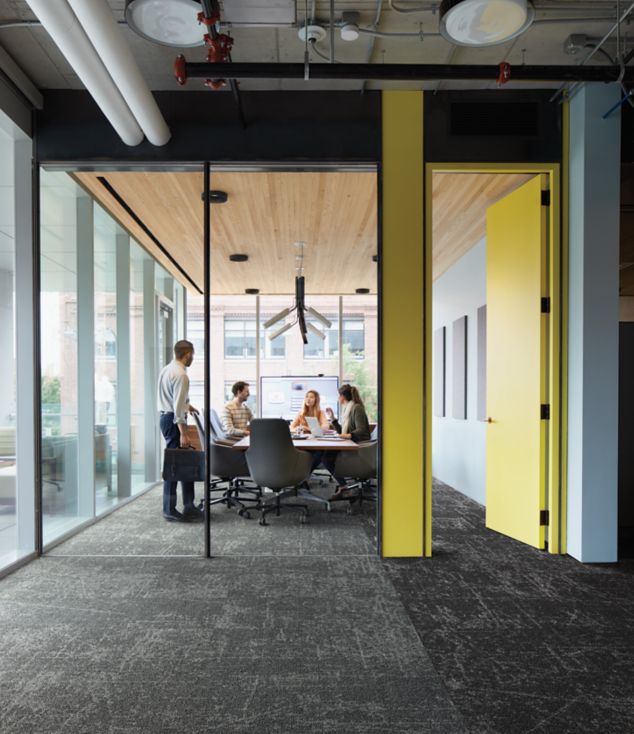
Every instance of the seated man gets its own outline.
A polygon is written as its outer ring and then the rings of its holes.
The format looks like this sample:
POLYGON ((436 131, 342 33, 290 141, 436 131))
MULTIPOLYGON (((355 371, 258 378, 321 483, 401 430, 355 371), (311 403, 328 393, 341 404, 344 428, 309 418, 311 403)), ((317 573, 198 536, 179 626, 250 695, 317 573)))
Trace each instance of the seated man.
POLYGON ((229 401, 224 407, 222 418, 222 426, 227 438, 237 439, 249 434, 249 423, 253 418, 253 414, 246 404, 246 402, 250 394, 248 382, 238 381, 232 386, 233 400, 229 401))

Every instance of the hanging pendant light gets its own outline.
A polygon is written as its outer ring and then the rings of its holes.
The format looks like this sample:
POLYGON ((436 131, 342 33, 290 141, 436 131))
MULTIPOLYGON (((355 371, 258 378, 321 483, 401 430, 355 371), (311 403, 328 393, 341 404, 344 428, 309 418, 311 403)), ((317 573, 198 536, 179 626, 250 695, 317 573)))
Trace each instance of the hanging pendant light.
POLYGON ((529 28, 533 21, 535 13, 532 4, 526 0, 442 0, 440 7, 440 19, 439 30, 443 37, 455 45, 474 47, 489 46, 503 43, 519 35, 529 28))

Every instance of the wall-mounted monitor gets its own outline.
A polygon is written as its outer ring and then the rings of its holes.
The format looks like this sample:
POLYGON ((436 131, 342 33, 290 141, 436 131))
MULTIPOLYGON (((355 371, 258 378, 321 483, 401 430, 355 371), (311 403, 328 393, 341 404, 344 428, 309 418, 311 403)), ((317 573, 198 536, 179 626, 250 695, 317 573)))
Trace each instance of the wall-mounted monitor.
POLYGON ((306 392, 312 388, 320 394, 320 403, 322 410, 328 407, 332 408, 335 417, 339 417, 338 389, 339 385, 338 376, 261 376, 259 396, 260 417, 265 418, 281 417, 287 420, 293 420, 301 409, 306 392))

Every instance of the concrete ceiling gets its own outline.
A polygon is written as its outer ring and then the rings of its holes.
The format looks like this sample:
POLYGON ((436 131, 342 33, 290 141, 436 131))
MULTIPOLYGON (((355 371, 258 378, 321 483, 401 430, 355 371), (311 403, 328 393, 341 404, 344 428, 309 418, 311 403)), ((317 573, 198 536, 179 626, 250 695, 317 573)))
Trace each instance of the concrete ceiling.
MULTIPOLYGON (((564 41, 572 33, 586 34, 591 39, 601 38, 614 23, 616 3, 612 0, 573 1, 569 0, 541 0, 535 3, 536 21, 526 33, 509 43, 487 48, 470 49, 453 46, 438 35, 437 1, 421 0, 398 0, 396 7, 421 7, 423 12, 404 13, 393 10, 388 0, 383 0, 377 29, 384 33, 423 33, 423 41, 419 36, 382 38, 361 35, 357 41, 344 43, 336 32, 335 54, 337 61, 361 63, 496 64, 504 60, 512 64, 541 64, 564 65, 577 63, 581 56, 570 56, 563 52, 564 41)), ((82 84, 43 28, 35 26, 23 27, 14 26, 0 27, 0 44, 40 89, 82 89, 82 84)), ((230 29, 235 40, 232 56, 235 62, 302 62, 304 47, 298 36, 296 27, 251 27, 235 26, 230 29)), ((125 25, 122 30, 150 87, 155 90, 177 90, 172 71, 173 60, 179 50, 153 44, 141 38, 125 25)), ((266 89, 358 89, 363 83, 358 81, 322 81, 246 80, 240 83, 243 90, 266 89)), ((369 82, 367 88, 403 88, 452 89, 495 88, 495 82, 436 82, 419 83, 369 82)), ((340 22, 342 11, 360 11, 360 27, 371 28, 377 13, 377 0, 336 0, 335 5, 335 20, 340 22)), ((0 0, 0 26, 10 21, 34 21, 35 17, 24 0, 0 0)), ((314 2, 316 21, 329 22, 329 2, 314 2)), ((204 61, 205 49, 201 47, 181 50, 189 60, 204 61)), ((123 20, 124 0, 108 0, 117 20, 123 20)), ((634 44, 634 32, 624 23, 622 35, 627 46, 634 44)), ((304 21, 304 1, 297 3, 296 16, 299 23, 304 21)), ((316 46, 323 55, 329 56, 328 39, 316 46)), ((189 81, 186 89, 201 89, 201 79, 189 81)), ((549 86, 543 83, 530 85, 510 82, 507 87, 549 86)), ((598 53, 591 63, 602 64, 610 63, 598 53)), ((612 41, 606 48, 613 54, 616 47, 612 41)), ((311 58, 316 62, 323 61, 313 53, 311 58)))

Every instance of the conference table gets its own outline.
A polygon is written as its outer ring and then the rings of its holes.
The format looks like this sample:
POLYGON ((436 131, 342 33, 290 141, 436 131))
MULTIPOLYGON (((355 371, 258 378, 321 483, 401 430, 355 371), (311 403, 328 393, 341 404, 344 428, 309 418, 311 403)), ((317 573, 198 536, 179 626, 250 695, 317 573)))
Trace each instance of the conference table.
MULTIPOLYGON (((293 438, 293 446, 298 449, 310 451, 355 451, 359 449, 359 445, 353 441, 348 439, 322 438, 313 438, 309 433, 307 438, 301 439, 293 438)), ((250 437, 246 436, 233 444, 232 448, 238 450, 246 451, 250 445, 250 437)))

